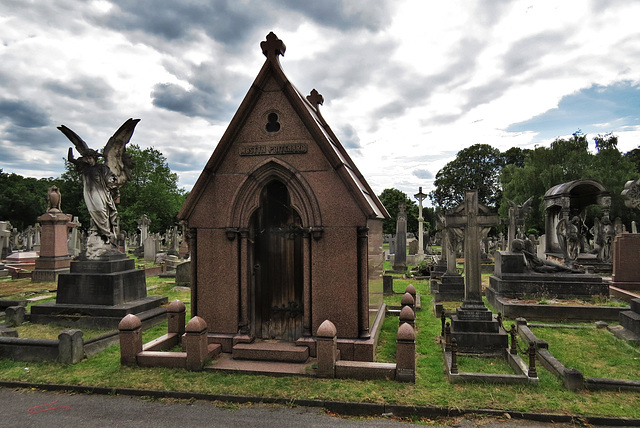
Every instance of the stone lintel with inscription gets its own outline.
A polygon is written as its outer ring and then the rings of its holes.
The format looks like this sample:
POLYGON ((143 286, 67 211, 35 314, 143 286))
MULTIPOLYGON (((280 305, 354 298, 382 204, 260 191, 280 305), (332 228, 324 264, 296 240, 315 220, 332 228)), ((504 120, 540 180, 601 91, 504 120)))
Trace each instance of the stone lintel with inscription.
POLYGON ((274 155, 299 154, 306 154, 308 150, 308 147, 306 143, 283 143, 279 144, 247 144, 239 146, 239 156, 251 156, 274 155))

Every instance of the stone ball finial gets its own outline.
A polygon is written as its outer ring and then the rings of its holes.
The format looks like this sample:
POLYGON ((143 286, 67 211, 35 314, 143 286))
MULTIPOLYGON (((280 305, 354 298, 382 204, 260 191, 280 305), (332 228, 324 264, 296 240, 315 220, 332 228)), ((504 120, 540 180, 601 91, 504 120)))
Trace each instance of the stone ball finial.
POLYGON ((414 296, 416 295, 416 291, 415 287, 411 284, 410 284, 406 287, 405 292, 406 293, 408 293, 414 296))
POLYGON ((177 299, 176 299, 169 304, 167 308, 167 312, 177 313, 182 312, 186 310, 185 304, 179 300, 177 299))
POLYGON ((319 337, 332 338, 336 336, 337 334, 337 330, 334 324, 329 320, 325 320, 319 327, 316 334, 319 337))
POLYGON ((204 319, 198 316, 194 316, 187 324, 185 328, 185 332, 188 333, 199 333, 204 331, 207 329, 207 325, 204 319))
POLYGON ((128 314, 121 320, 117 328, 122 331, 132 331, 141 328, 142 324, 140 320, 136 315, 132 314, 128 314))
POLYGON ((413 297, 410 293, 406 292, 405 293, 402 298, 401 303, 401 305, 414 305, 415 302, 413 297))
POLYGON ((415 315, 413 311, 410 306, 404 306, 401 310, 400 314, 399 315, 399 320, 402 321, 414 321, 415 319, 415 315))
POLYGON ((407 323, 403 323, 399 328, 397 334, 397 340, 408 341, 414 341, 415 339, 415 332, 412 326, 407 323))

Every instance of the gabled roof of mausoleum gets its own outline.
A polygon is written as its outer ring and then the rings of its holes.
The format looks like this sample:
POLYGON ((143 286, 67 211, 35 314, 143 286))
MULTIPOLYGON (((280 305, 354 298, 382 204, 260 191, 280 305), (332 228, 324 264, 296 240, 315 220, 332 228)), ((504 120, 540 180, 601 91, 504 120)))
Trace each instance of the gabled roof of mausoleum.
POLYGON ((385 208, 366 181, 335 134, 321 115, 320 106, 325 100, 314 88, 306 98, 289 80, 282 69, 279 59, 280 55, 284 56, 286 48, 284 44, 272 31, 261 44, 261 49, 266 58, 265 62, 202 172, 178 215, 178 219, 187 219, 197 204, 209 181, 214 177, 232 146, 236 137, 246 122, 268 83, 273 80, 282 90, 293 109, 297 113, 326 158, 342 180, 358 205, 368 218, 386 218, 390 216, 385 208))

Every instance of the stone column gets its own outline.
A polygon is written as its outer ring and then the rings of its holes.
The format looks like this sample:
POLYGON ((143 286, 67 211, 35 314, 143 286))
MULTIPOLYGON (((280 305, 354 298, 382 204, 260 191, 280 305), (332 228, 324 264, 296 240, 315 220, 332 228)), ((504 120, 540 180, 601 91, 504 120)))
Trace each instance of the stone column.
POLYGON ((467 224, 465 230, 465 242, 469 244, 464 246, 465 264, 465 302, 482 303, 481 277, 480 258, 480 249, 478 244, 480 235, 477 217, 478 213, 478 196, 477 191, 467 191, 465 194, 465 207, 467 219, 467 224))
POLYGON ((359 312, 359 337, 367 340, 370 336, 369 327, 369 300, 368 277, 368 227, 358 227, 357 233, 358 261, 358 290, 359 312))
POLYGON ((249 229, 244 228, 239 231, 240 241, 239 245, 240 257, 238 258, 240 265, 240 297, 239 301, 240 307, 240 328, 239 330, 241 334, 249 334, 250 330, 249 321, 250 291, 251 274, 252 268, 249 261, 249 252, 248 247, 249 229))
POLYGON ((311 244, 311 231, 305 230, 302 235, 303 239, 302 245, 303 257, 303 336, 308 337, 312 336, 311 315, 311 244))
POLYGON ((198 314, 198 309, 197 305, 198 297, 198 292, 197 255, 197 228, 189 228, 188 231, 187 236, 189 248, 189 252, 191 257, 191 315, 194 316, 198 314))

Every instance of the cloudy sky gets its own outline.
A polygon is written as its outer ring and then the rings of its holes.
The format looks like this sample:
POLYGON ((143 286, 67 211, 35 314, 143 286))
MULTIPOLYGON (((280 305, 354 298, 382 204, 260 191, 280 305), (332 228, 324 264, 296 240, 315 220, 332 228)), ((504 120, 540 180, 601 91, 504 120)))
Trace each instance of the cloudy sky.
POLYGON ((531 1, 459 0, 436 2, 420 0, 180 0, 50 0, 46 1, 0 0, 0 170, 35 177, 58 177, 64 170, 63 159, 71 143, 55 128, 63 123, 75 131, 97 150, 128 117, 141 118, 131 143, 160 150, 179 177, 179 184, 189 191, 265 60, 258 45, 271 30, 288 46, 281 65, 289 78, 305 95, 315 88, 325 97, 322 113, 376 193, 393 186, 411 195, 421 186, 425 192, 433 189, 433 176, 464 147, 482 142, 503 150, 513 147, 533 148, 580 129, 591 137, 611 131, 619 137, 619 148, 626 152, 640 145, 640 2, 624 0, 531 1))

